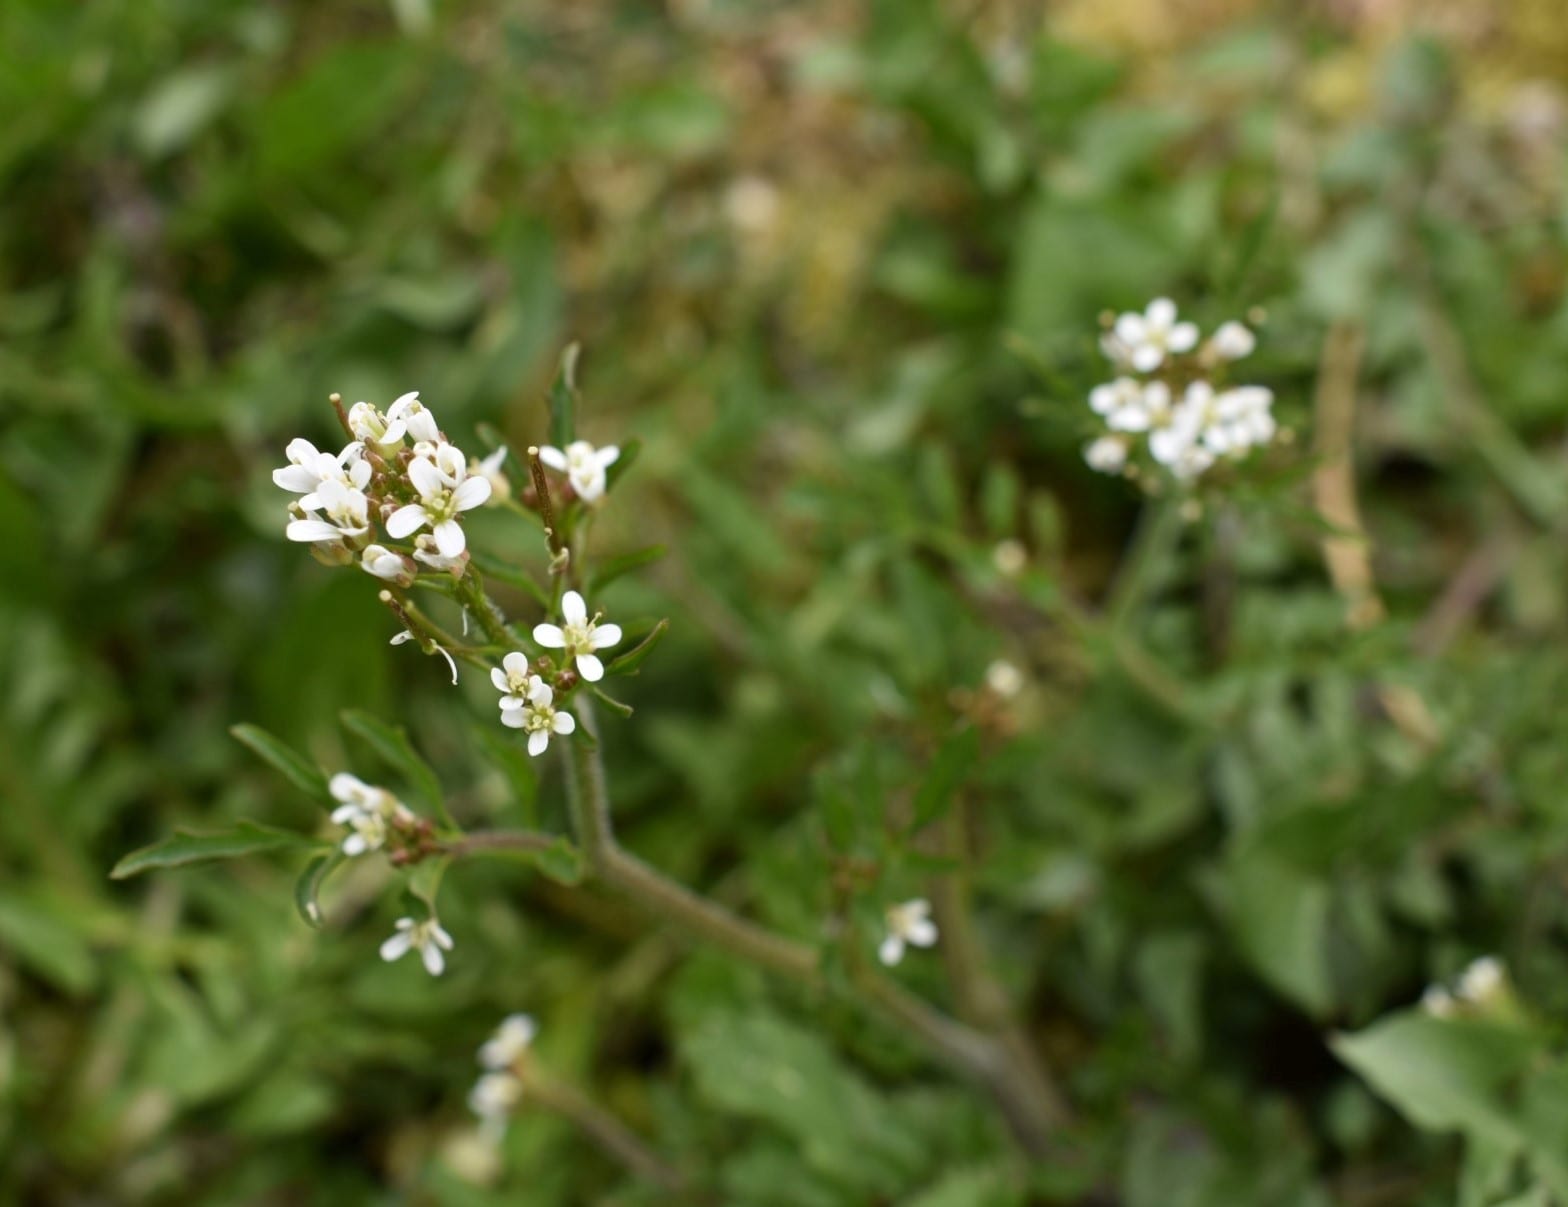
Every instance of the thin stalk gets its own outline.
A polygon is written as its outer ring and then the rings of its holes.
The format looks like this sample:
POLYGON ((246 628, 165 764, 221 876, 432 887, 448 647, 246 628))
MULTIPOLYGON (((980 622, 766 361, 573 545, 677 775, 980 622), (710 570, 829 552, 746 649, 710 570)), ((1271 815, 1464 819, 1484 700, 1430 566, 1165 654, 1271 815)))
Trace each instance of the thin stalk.
POLYGON ((490 642, 504 648, 515 646, 516 640, 507 627, 505 617, 497 606, 484 591, 482 577, 476 567, 470 565, 457 584, 458 598, 470 615, 474 617, 490 642))
MULTIPOLYGON (((591 701, 581 696, 573 705, 582 736, 567 743, 568 799, 573 821, 591 872, 657 917, 669 919, 692 934, 811 988, 829 987, 813 948, 767 930, 696 894, 621 849, 615 838, 591 701)), ((1051 1150, 1055 1133, 1068 1119, 1068 1111, 1027 1044, 1021 1049, 945 1016, 877 971, 861 964, 850 968, 850 999, 894 1022, 955 1072, 991 1091, 1023 1149, 1035 1156, 1051 1150)))
POLYGON ((467 834, 443 844, 441 849, 445 853, 458 857, 496 853, 552 850, 558 839, 546 833, 530 831, 482 831, 467 834))
POLYGON ((669 1192, 679 1192, 687 1189, 686 1180, 680 1172, 661 1158, 643 1139, 615 1117, 574 1087, 546 1077, 530 1067, 521 1074, 526 1101, 558 1114, 575 1125, 605 1152, 635 1175, 669 1192))
POLYGON ((1164 568, 1179 539, 1182 524, 1178 500, 1170 499, 1149 500, 1144 506, 1129 550, 1112 586, 1106 608, 1106 614, 1112 633, 1117 636, 1130 627, 1152 584, 1164 568))

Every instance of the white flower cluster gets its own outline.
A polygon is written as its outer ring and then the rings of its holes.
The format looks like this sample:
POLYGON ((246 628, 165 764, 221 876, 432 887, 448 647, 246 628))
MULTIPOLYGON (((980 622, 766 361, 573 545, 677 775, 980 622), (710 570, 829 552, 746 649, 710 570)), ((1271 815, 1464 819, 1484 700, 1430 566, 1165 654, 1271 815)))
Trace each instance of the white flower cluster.
POLYGON ((1118 372, 1117 378, 1090 391, 1089 404, 1109 430, 1090 444, 1084 454, 1089 467, 1103 473, 1120 473, 1126 468, 1138 438, 1145 438, 1150 457, 1180 480, 1193 480, 1224 458, 1238 458, 1271 441, 1276 433, 1272 391, 1258 385, 1219 389, 1211 378, 1225 365, 1250 355, 1257 341, 1251 331, 1239 322, 1225 322, 1202 344, 1196 324, 1178 320, 1176 304, 1162 297, 1151 302, 1143 313, 1122 313, 1101 339, 1101 348, 1118 372))
POLYGON ((507 1016, 493 1035, 478 1051, 478 1061, 486 1071, 478 1078, 468 1097, 469 1106, 480 1119, 482 1135, 491 1142, 499 1141, 509 1114, 521 1098, 524 1086, 518 1071, 519 1064, 527 1054, 538 1031, 534 1020, 526 1014, 517 1013, 507 1016))
MULTIPOLYGON (((506 654, 501 667, 491 669, 492 684, 503 694, 499 702, 502 724, 528 732, 528 753, 534 756, 544 753, 552 734, 566 735, 575 731, 575 718, 555 706, 555 691, 532 667, 526 653, 517 650, 506 654)), ((616 644, 623 638, 620 625, 599 623, 598 613, 590 618, 584 597, 575 590, 565 592, 561 600, 562 626, 542 622, 533 629, 534 640, 545 649, 562 650, 582 680, 595 683, 603 678, 606 669, 596 652, 616 644)))
POLYGON ((500 454, 475 463, 443 436, 433 414, 413 392, 402 395, 384 413, 368 402, 357 402, 346 414, 353 441, 335 455, 319 451, 308 440, 296 439, 286 447, 288 464, 274 471, 272 480, 283 489, 302 496, 291 504, 287 538, 311 545, 318 558, 331 564, 347 564, 358 552, 362 569, 376 578, 405 587, 415 579, 419 562, 437 570, 462 573, 467 540, 459 517, 490 499, 500 472, 500 454), (374 542, 372 523, 379 519, 389 539, 400 541, 419 533, 408 554, 374 542))
POLYGON ((607 446, 596 449, 590 442, 579 440, 568 443, 564 450, 549 446, 539 447, 539 460, 547 467, 565 474, 572 489, 586 503, 593 504, 604 496, 607 486, 607 470, 620 456, 619 446, 607 446))
POLYGON ((331 813, 331 822, 349 829, 341 845, 342 853, 350 858, 383 848, 392 829, 408 827, 416 821, 414 814, 387 790, 367 784, 347 772, 333 775, 329 785, 330 794, 341 804, 331 813))
POLYGON ((1440 984, 1430 985, 1422 996, 1421 1005, 1426 1012, 1440 1018, 1454 1017, 1468 1009, 1485 1009, 1496 1003, 1507 990, 1507 972, 1501 960, 1494 956, 1486 956, 1477 959, 1467 966, 1460 975, 1452 991, 1440 984))

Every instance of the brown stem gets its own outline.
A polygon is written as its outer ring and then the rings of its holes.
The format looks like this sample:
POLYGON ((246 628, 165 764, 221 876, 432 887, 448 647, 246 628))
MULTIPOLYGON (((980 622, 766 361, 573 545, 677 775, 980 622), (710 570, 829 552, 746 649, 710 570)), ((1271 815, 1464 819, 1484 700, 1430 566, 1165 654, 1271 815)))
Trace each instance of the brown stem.
POLYGON ((575 1125, 605 1152, 637 1176, 670 1193, 686 1190, 686 1180, 679 1171, 667 1163, 639 1136, 619 1120, 572 1086, 547 1078, 531 1068, 521 1074, 527 1101, 560 1115, 575 1125))

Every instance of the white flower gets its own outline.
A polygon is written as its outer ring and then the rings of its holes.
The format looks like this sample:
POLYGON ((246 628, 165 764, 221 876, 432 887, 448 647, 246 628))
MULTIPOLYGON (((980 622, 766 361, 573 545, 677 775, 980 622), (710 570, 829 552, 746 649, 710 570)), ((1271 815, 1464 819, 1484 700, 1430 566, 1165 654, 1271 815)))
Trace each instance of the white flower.
POLYGON ((300 504, 308 510, 319 506, 311 497, 323 481, 336 481, 348 488, 363 490, 372 476, 372 466, 363 457, 363 447, 359 442, 350 443, 337 455, 319 451, 308 439, 296 438, 285 447, 289 464, 273 471, 272 480, 281 488, 307 497, 300 504))
POLYGON ((390 550, 378 544, 371 544, 363 550, 360 564, 364 571, 379 579, 402 586, 411 585, 418 571, 405 556, 390 550))
MULTIPOLYGON (((439 644, 431 640, 429 649, 439 654, 446 660, 451 670, 453 686, 458 683, 458 672, 455 661, 447 650, 439 644)), ((390 638, 389 644, 395 646, 400 645, 412 640, 416 640, 415 635, 406 629, 390 638)))
POLYGON ((339 542, 364 536, 370 529, 368 501, 363 492, 334 479, 320 482, 316 490, 295 506, 303 510, 303 516, 290 521, 286 529, 287 539, 300 542, 339 542), (325 520, 316 511, 325 511, 325 520))
POLYGON ((402 917, 396 923, 396 931, 380 946, 380 957, 387 962, 394 962, 412 950, 417 950, 428 973, 433 976, 441 975, 445 966, 443 951, 453 950, 454 941, 433 916, 418 924, 412 917, 402 917))
POLYGON ((606 487, 606 469, 618 459, 620 451, 616 445, 596 449, 590 442, 578 440, 568 444, 564 452, 552 446, 544 446, 539 449, 540 461, 554 470, 565 473, 574 491, 586 502, 593 502, 604 494, 606 487))
MULTIPOLYGON (((368 402, 361 401, 355 403, 348 411, 348 421, 351 432, 358 439, 374 445, 386 456, 401 445, 407 429, 406 421, 388 414, 384 414, 368 402)), ((399 397, 388 411, 398 411, 408 400, 417 398, 417 391, 399 397)))
POLYGON ((1028 552, 1026 547, 1015 538, 1005 538, 997 543, 992 550, 992 563, 999 573, 1008 578, 1016 578, 1024 571, 1028 563, 1028 552))
POLYGON ((1094 388, 1089 395, 1090 407, 1105 419, 1108 427, 1113 431, 1134 432, 1147 430, 1151 426, 1152 412, 1167 409, 1169 402, 1169 391, 1163 382, 1141 383, 1135 379, 1124 376, 1094 388))
POLYGON ((1271 412, 1273 401, 1272 391, 1262 386, 1242 386, 1224 392, 1215 399, 1214 407, 1217 420, 1226 427, 1226 438, 1234 450, 1241 451, 1268 443, 1276 433, 1277 426, 1271 412))
POLYGON ((523 1084, 519 1078, 508 1072, 491 1072, 481 1075, 468 1095, 468 1105, 481 1122, 481 1135, 492 1144, 500 1140, 507 1118, 522 1096, 523 1084))
POLYGON ((937 926, 930 918, 930 903, 922 898, 917 898, 888 908, 885 914, 888 932, 878 949, 879 960, 886 966, 896 965, 902 960, 907 944, 923 948, 933 946, 938 938, 937 926))
POLYGON ((478 1060, 481 1065, 490 1070, 503 1070, 512 1067, 531 1045, 537 1033, 535 1021, 531 1016, 521 1013, 514 1013, 506 1017, 493 1035, 478 1051, 478 1060))
POLYGON ((1502 963, 1496 956, 1487 956, 1475 960, 1461 973, 1457 983, 1457 993, 1460 998, 1472 1004, 1483 1005, 1496 996, 1503 986, 1506 974, 1502 963))
POLYGON ((1437 1018, 1451 1018, 1456 1012, 1457 1004, 1452 994, 1441 985, 1431 985, 1424 992, 1421 999, 1421 1006, 1424 1011, 1437 1018))
MULTIPOLYGON (((527 748, 530 756, 537 756, 546 751, 551 734, 567 735, 575 731, 575 719, 568 713, 557 711, 553 706, 553 690, 539 675, 530 675, 521 694, 505 694, 500 702, 502 723, 509 727, 522 729, 529 734, 527 748)), ((493 668, 492 679, 504 692, 511 688, 511 676, 493 668), (508 686, 501 686, 504 679, 508 686)), ((503 662, 514 667, 513 659, 523 659, 522 653, 513 652, 503 662)))
POLYGON ((424 457, 416 457, 408 466, 408 478, 420 496, 420 501, 400 507, 386 519, 386 531, 395 539, 403 539, 428 523, 432 531, 438 550, 443 557, 456 558, 466 550, 466 538, 457 516, 462 512, 478 506, 488 498, 491 490, 488 480, 482 477, 466 477, 466 460, 453 461, 447 457, 444 465, 424 457))
POLYGON ((1110 474, 1120 473, 1125 466, 1127 458, 1127 444, 1124 439, 1113 436, 1103 436, 1092 442, 1085 451, 1085 459, 1090 468, 1098 472, 1110 474))
POLYGON ((1229 321, 1222 324, 1209 339, 1209 347, 1214 357, 1220 360, 1229 361, 1239 360, 1251 354, 1256 345, 1256 338, 1248 328, 1239 322, 1229 321))
POLYGON ((489 480, 491 487, 490 504, 497 505, 511 498, 512 490, 510 481, 501 467, 507 455, 507 448, 503 445, 482 459, 471 459, 468 464, 467 471, 470 476, 479 476, 489 480))
POLYGON ((597 615, 589 619, 584 598, 577 591, 567 591, 561 599, 562 626, 545 623, 537 625, 533 631, 533 639, 547 649, 564 649, 568 658, 575 658, 577 672, 588 682, 596 682, 604 677, 603 663, 594 652, 617 644, 622 638, 622 628, 615 624, 597 624, 597 615))
POLYGON ((1025 682, 1023 674, 1012 662, 998 659, 992 662, 987 668, 985 674, 985 685, 996 695, 1005 699, 1016 697, 1022 690, 1025 682))
POLYGON ((1143 314, 1125 313, 1116 318, 1113 330, 1117 347, 1124 351, 1127 362, 1141 372, 1152 372, 1163 363, 1168 353, 1183 353, 1191 350, 1197 343, 1199 334, 1195 323, 1177 321, 1177 307, 1168 298, 1158 298, 1150 303, 1143 314))
POLYGON ((1190 384, 1181 402, 1173 409, 1164 423, 1153 431, 1149 438, 1149 450, 1155 460, 1164 465, 1178 478, 1189 479, 1197 476, 1210 467, 1215 459, 1215 450, 1204 442, 1210 420, 1214 394, 1207 382, 1198 381, 1190 384))
POLYGON ((340 773, 333 776, 328 786, 332 796, 342 803, 331 813, 331 821, 350 830, 341 847, 344 854, 353 857, 381 848, 386 842, 390 823, 404 824, 413 820, 413 814, 388 791, 366 784, 349 773, 340 773))
POLYGON ((408 435, 416 441, 435 442, 440 441, 440 432, 432 412, 421 403, 417 391, 401 395, 387 411, 386 418, 392 424, 402 423, 408 435))

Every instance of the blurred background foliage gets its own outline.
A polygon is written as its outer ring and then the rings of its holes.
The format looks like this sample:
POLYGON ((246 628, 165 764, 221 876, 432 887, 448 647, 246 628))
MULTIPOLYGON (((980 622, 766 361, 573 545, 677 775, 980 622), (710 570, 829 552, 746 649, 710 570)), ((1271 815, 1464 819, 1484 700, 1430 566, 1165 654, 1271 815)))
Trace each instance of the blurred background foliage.
MULTIPOLYGON (((1547 1024, 1431 1020, 1407 1012, 1427 983, 1498 951, 1537 1021, 1568 1007, 1565 925, 1568 623, 1564 137, 1568 33, 1555 0, 1181 0, 473 3, 10 2, 0 7, 0 1132, 0 1197, 24 1203, 644 1202, 651 1197, 559 1119, 525 1110, 494 1164, 464 1139, 473 1049, 508 1010, 540 1017, 542 1054, 736 1205, 1103 1203, 1145 1207, 1568 1202, 1568 1077, 1547 1024), (691 955, 617 902, 494 865, 454 869, 442 905, 459 947, 440 983, 374 955, 398 908, 385 867, 357 865, 330 888, 320 933, 295 916, 285 857, 111 884, 114 859, 182 823, 318 827, 317 811, 228 737, 230 724, 255 720, 337 769, 385 773, 337 724, 347 706, 408 725, 466 821, 563 826, 557 768, 509 782, 472 734, 494 711, 490 686, 398 649, 369 579, 327 571, 285 544, 271 471, 291 435, 330 438, 329 391, 382 402, 417 387, 461 443, 489 422, 523 445, 544 435, 543 388, 566 341, 584 343, 582 435, 646 446, 598 529, 608 553, 662 541, 670 556, 609 589, 611 615, 673 621, 606 738, 624 840, 648 859, 799 936, 819 940, 850 854, 882 868, 872 901, 921 889, 887 834, 955 715, 981 728, 984 754, 968 788, 981 926, 1000 973, 1080 1111, 1070 1162, 1025 1170, 986 1104, 885 1029, 711 955, 691 955), (1297 440, 1247 483, 1209 498, 1125 633, 1082 621, 1113 586, 1141 505, 1136 489, 1083 468, 1096 315, 1168 293, 1203 324, 1267 310, 1253 376, 1274 386, 1297 440), (1351 399, 1362 540, 1334 578, 1323 561, 1323 413, 1351 399), (983 686, 994 658, 1025 670, 1016 698, 983 686), (1028 552, 1021 572, 992 550, 1011 539, 1028 552)), ((537 567, 534 535, 485 514, 477 537, 537 567)), ((939 952, 899 970, 919 992, 950 1001, 939 952)))

